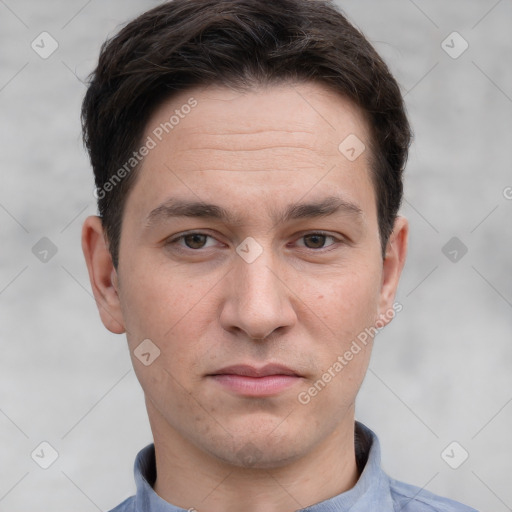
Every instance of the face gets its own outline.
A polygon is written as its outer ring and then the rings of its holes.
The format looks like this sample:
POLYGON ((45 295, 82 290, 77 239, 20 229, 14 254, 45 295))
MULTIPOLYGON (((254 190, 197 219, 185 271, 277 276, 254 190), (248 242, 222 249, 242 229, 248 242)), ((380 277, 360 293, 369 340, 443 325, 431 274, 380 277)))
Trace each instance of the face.
POLYGON ((354 159, 364 146, 369 147, 368 127, 356 106, 334 93, 316 84, 280 85, 242 93, 219 87, 189 90, 160 106, 147 125, 143 141, 149 148, 125 207, 121 236, 119 268, 113 270, 93 220, 84 229, 84 248, 103 321, 112 332, 126 331, 134 368, 145 394, 154 435, 175 439, 195 453, 240 466, 276 467, 305 456, 329 443, 341 429, 353 427, 354 402, 369 362, 372 340, 356 341, 365 328, 387 323, 405 254, 407 223, 399 217, 389 243, 385 261, 381 256, 375 193, 370 176, 368 149, 354 159), (349 148, 341 142, 351 135, 349 148))

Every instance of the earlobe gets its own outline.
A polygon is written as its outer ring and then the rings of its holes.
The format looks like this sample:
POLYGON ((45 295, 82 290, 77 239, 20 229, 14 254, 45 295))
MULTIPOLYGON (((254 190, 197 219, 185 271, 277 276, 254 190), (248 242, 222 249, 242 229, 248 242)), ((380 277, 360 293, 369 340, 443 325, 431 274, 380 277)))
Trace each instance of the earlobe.
POLYGON ((391 311, 394 311, 393 304, 402 270, 405 264, 407 251, 409 227, 407 219, 404 217, 398 216, 395 221, 394 228, 389 238, 386 249, 386 254, 383 263, 383 267, 379 306, 379 316, 384 322, 387 317, 388 322, 394 315, 389 318, 391 311))
POLYGON ((102 322, 109 331, 121 335, 125 330, 119 298, 117 273, 114 267, 100 218, 96 216, 90 216, 85 220, 82 230, 82 247, 88 270, 90 282, 102 322))

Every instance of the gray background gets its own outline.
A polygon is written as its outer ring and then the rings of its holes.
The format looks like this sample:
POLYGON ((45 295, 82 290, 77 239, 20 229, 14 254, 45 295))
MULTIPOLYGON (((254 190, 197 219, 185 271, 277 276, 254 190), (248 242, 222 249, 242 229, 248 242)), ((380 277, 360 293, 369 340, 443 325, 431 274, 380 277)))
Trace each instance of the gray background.
MULTIPOLYGON (((406 175, 406 198, 402 211, 411 222, 410 250, 397 298, 404 309, 378 337, 370 369, 360 394, 357 417, 376 431, 382 442, 384 468, 393 476, 489 512, 512 510, 512 439, 512 276, 512 199, 511 146, 512 120, 512 4, 511 0, 389 1, 350 0, 339 2, 350 18, 364 31, 389 64, 401 84, 416 136, 406 175), (458 469, 451 469, 440 454, 454 440, 470 454, 458 469), (453 58, 442 48, 442 41, 456 30, 470 46, 459 58, 453 58), (459 245, 444 250, 459 259, 452 262, 441 250, 453 236, 459 245), (468 252, 461 258, 462 243, 468 252)), ((147 0, 18 0, 0 0, 0 180, 0 511, 106 511, 134 492, 132 469, 135 453, 151 440, 142 394, 131 367, 124 336, 111 335, 102 326, 92 297, 80 246, 80 231, 83 218, 95 213, 92 173, 80 141, 79 108, 85 88, 81 82, 94 67, 102 41, 122 23, 158 3, 147 0), (40 468, 30 455, 43 440, 53 446, 60 456, 47 470, 40 468), (42 59, 30 46, 43 30, 49 32, 60 46, 48 59, 42 59), (32 251, 33 246, 45 236, 58 248, 42 262, 32 251)), ((444 47, 453 53, 461 49, 461 40, 449 38, 444 47)), ((456 447, 448 459, 453 465, 461 460, 462 449, 456 447)))

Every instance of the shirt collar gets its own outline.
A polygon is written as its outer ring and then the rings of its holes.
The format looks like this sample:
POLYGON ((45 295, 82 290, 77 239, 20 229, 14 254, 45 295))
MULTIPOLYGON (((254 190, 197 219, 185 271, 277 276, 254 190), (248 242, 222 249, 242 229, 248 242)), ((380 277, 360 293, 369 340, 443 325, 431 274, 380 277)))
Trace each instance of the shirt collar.
MULTIPOLYGON (((359 467, 362 472, 355 486, 351 489, 338 495, 296 512, 339 512, 349 510, 353 512, 359 512, 371 510, 373 505, 377 505, 380 512, 394 511, 388 476, 382 470, 380 464, 380 447, 377 435, 361 423, 356 422, 355 427, 356 455, 359 467)), ((152 487, 156 479, 156 465, 154 444, 150 444, 140 451, 136 458, 134 470, 137 490, 135 498, 135 511, 140 512, 187 512, 186 510, 175 506, 160 498, 154 491, 152 487)))

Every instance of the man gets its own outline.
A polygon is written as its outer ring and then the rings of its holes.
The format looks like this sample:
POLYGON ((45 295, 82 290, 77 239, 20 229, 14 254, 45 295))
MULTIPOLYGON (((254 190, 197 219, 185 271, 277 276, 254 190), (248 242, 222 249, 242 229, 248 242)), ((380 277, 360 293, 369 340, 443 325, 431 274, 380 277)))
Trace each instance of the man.
POLYGON ((85 220, 82 243, 92 286, 103 323, 112 333, 126 333, 134 368, 144 392, 154 443, 139 452, 135 467, 137 494, 120 505, 114 511, 167 512, 185 510, 214 512, 361 511, 468 511, 473 509, 388 478, 380 468, 379 442, 373 432, 355 420, 355 399, 367 369, 375 333, 390 321, 402 305, 393 301, 406 256, 408 222, 397 214, 402 196, 402 175, 411 136, 399 88, 375 50, 331 3, 317 0, 173 0, 140 16, 104 45, 82 107, 84 137, 95 175, 100 216, 85 220))

